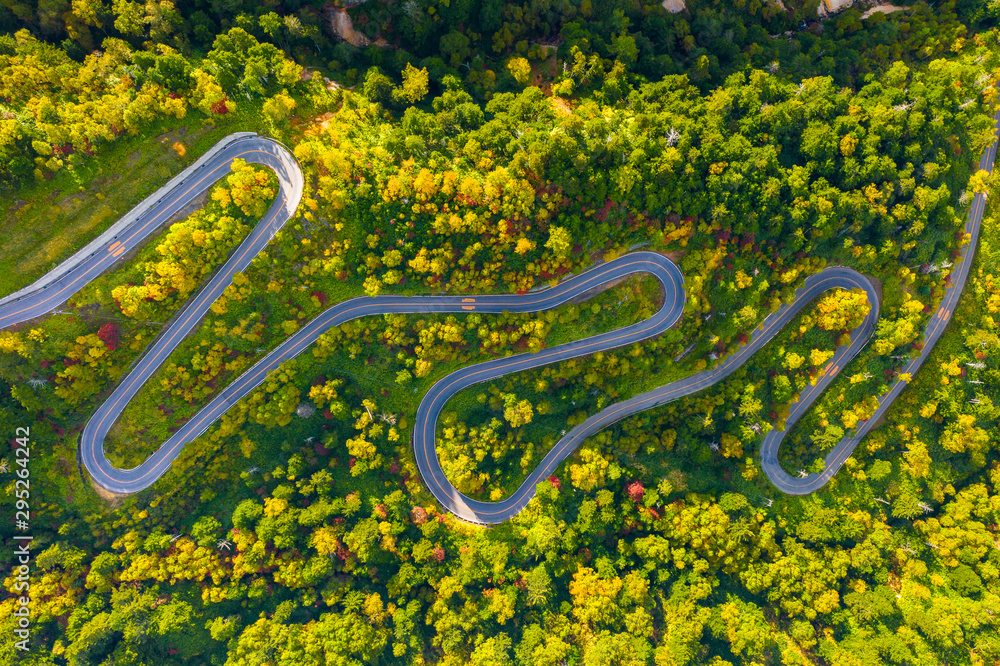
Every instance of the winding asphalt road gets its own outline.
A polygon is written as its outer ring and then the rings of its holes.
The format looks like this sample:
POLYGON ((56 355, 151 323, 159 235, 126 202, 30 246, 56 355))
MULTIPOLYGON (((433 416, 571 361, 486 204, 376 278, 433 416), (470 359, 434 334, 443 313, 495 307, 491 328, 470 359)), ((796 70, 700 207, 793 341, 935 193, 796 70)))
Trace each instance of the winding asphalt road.
MULTIPOLYGON (((846 437, 828 452, 825 458, 823 471, 800 478, 785 479, 781 484, 775 479, 784 474, 778 462, 778 451, 785 431, 771 431, 765 437, 761 446, 762 468, 775 485, 785 493, 798 495, 809 494, 826 484, 846 461, 863 438, 872 430, 906 386, 907 381, 897 380, 888 392, 878 397, 879 405, 871 418, 861 424, 853 434, 846 437)), ((924 345, 919 356, 908 361, 899 373, 913 376, 929 356, 950 322, 967 280, 977 245, 986 204, 986 194, 975 194, 963 229, 970 239, 960 250, 960 258, 955 264, 950 275, 951 283, 924 332, 924 345)), ((993 170, 997 149, 997 136, 1000 131, 1000 110, 994 115, 994 140, 981 157, 978 168, 989 172, 993 170)), ((786 430, 795 422, 815 399, 815 395, 801 397, 798 403, 793 406, 786 430)), ((839 363, 836 356, 831 362, 832 368, 814 388, 817 395, 827 385, 848 360, 839 363)), ((869 302, 876 302, 870 297, 869 302)))
MULTIPOLYGON (((827 289, 864 289, 872 306, 867 318, 852 332, 852 344, 839 348, 811 386, 801 393, 793 406, 784 431, 770 431, 761 445, 762 467, 777 488, 789 494, 809 494, 827 482, 904 387, 900 381, 882 398, 874 416, 827 454, 824 472, 797 479, 787 474, 776 462, 781 439, 838 373, 867 344, 878 318, 878 295, 868 279, 850 268, 831 267, 809 277, 796 293, 794 301, 768 316, 744 346, 713 368, 605 408, 568 432, 510 497, 499 502, 481 502, 464 496, 447 480, 435 451, 435 430, 438 417, 447 400, 463 388, 508 374, 638 342, 661 334, 681 318, 684 304, 683 276, 674 263, 658 253, 635 252, 590 269, 551 288, 526 295, 452 296, 387 296, 354 298, 329 308, 266 355, 223 390, 138 467, 126 471, 113 467, 104 456, 103 441, 108 431, 126 405, 187 334, 191 332, 238 271, 242 272, 297 209, 303 190, 302 174, 293 156, 279 144, 263 137, 240 135, 222 140, 212 156, 189 167, 169 186, 133 210, 131 220, 107 246, 80 253, 13 297, 0 299, 0 329, 49 313, 107 269, 228 172, 233 158, 267 166, 277 174, 280 188, 276 201, 247 238, 163 332, 86 425, 80 441, 82 462, 99 485, 115 493, 134 493, 155 483, 189 442, 198 437, 231 406, 259 386, 281 363, 300 354, 328 329, 360 317, 390 313, 535 312, 557 307, 599 286, 639 273, 651 274, 661 283, 665 304, 649 319, 623 328, 535 353, 499 358, 455 371, 435 384, 419 404, 413 436, 414 454, 425 484, 442 506, 464 520, 481 524, 501 523, 522 510, 534 494, 536 484, 545 478, 590 435, 623 418, 707 388, 727 377, 777 334, 804 307, 827 289)), ((921 364, 948 323, 967 276, 985 205, 984 195, 976 195, 966 226, 973 240, 964 247, 942 305, 929 324, 923 353, 903 370, 912 374, 921 364)), ((991 171, 995 155, 995 143, 982 158, 980 167, 991 171)))

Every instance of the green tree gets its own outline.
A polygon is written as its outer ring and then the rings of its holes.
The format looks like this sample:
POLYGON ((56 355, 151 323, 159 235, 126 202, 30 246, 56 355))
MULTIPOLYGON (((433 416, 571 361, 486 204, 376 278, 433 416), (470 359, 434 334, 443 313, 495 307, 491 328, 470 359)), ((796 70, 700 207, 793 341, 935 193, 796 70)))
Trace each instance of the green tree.
POLYGON ((540 564, 533 569, 524 576, 525 583, 527 587, 527 601, 529 605, 536 606, 543 605, 547 603, 550 594, 551 584, 551 579, 547 570, 544 564, 540 564))

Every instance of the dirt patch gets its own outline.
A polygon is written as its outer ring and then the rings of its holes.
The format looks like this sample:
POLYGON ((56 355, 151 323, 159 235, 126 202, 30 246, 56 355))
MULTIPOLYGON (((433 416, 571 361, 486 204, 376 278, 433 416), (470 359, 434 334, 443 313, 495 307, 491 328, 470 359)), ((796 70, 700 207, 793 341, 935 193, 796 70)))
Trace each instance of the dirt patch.
POLYGON ((356 47, 362 47, 367 46, 370 42, 367 37, 355 30, 349 15, 341 8, 332 8, 329 12, 328 19, 332 28, 340 38, 356 47))
POLYGON ((676 264, 679 264, 682 258, 686 254, 687 250, 677 250, 673 251, 657 251, 657 253, 662 255, 666 257, 676 264))
POLYGON ((319 134, 326 129, 335 114, 332 112, 327 111, 320 115, 315 117, 312 122, 304 131, 305 134, 319 134))
POLYGON ((582 303, 591 299, 595 296, 603 292, 614 288, 626 282, 636 276, 632 275, 627 275, 618 279, 607 282, 593 288, 568 301, 571 304, 577 304, 582 303))
POLYGON ((875 13, 892 13, 892 12, 904 10, 906 8, 888 4, 881 4, 873 7, 865 11, 862 15, 862 19, 866 19, 875 13))
POLYGON ((552 104, 556 111, 557 115, 562 116, 567 116, 571 114, 572 108, 566 99, 559 97, 551 97, 550 99, 552 104))
POLYGON ((123 500, 129 496, 128 494, 122 494, 114 493, 97 484, 91 476, 87 475, 87 478, 95 492, 104 500, 110 503, 113 507, 117 507, 121 505, 123 500))
POLYGON ((532 81, 534 86, 541 87, 543 83, 549 82, 554 80, 558 74, 558 67, 556 55, 556 51, 557 47, 551 45, 537 44, 546 50, 546 58, 532 66, 532 81))
POLYGON ((876 293, 879 304, 881 304, 883 300, 883 286, 881 280, 870 276, 866 276, 873 286, 876 293))
POLYGON ((152 139, 162 144, 169 144, 180 139, 182 136, 178 130, 174 130, 172 131, 166 132, 152 139))
POLYGON ((109 185, 113 182, 111 176, 97 176, 92 181, 88 189, 92 192, 101 192, 107 189, 109 185))
POLYGON ((821 1, 817 9, 817 16, 822 18, 839 12, 854 5, 856 0, 821 0, 821 1))

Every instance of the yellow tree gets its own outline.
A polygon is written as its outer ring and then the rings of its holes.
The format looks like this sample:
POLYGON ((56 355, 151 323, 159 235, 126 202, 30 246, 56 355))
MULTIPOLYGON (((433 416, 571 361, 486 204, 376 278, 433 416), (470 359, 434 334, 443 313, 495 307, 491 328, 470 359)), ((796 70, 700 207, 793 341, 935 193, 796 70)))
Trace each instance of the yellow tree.
POLYGON ((533 417, 533 409, 531 404, 527 399, 517 401, 516 396, 512 394, 504 394, 503 397, 505 405, 504 416, 512 427, 519 427, 527 424, 531 422, 533 417))
POLYGON ((195 87, 191 97, 192 103, 206 115, 211 115, 221 111, 220 104, 224 102, 225 108, 230 111, 235 108, 235 104, 228 99, 222 88, 211 74, 198 68, 193 73, 195 81, 195 87))
POLYGON ((296 107, 296 102, 288 95, 285 90, 271 98, 265 101, 262 110, 273 122, 280 123, 285 121, 296 107))
POLYGON ((233 203, 240 207, 244 214, 252 218, 258 218, 263 216, 275 194, 275 189, 270 185, 268 172, 249 165, 242 159, 235 159, 231 166, 232 172, 227 178, 227 183, 230 188, 230 194, 233 203))
POLYGON ((429 74, 426 68, 418 69, 408 63, 406 67, 402 72, 402 85, 394 89, 392 94, 394 99, 398 102, 406 102, 410 104, 414 104, 425 96, 429 89, 429 74))
POLYGON ((308 396, 316 405, 320 409, 326 404, 331 414, 338 416, 346 413, 346 404, 340 400, 337 389, 343 385, 343 380, 329 380, 323 384, 312 386, 309 391, 308 396))
POLYGON ((821 329, 834 331, 855 329, 867 314, 870 308, 865 292, 859 289, 853 290, 836 289, 827 294, 815 305, 818 313, 817 322, 821 329))
POLYGON ((603 486, 606 478, 606 473, 610 462, 605 458, 594 448, 590 446, 586 446, 580 449, 580 462, 572 464, 569 469, 571 480, 574 486, 588 492, 599 486, 603 486))
POLYGON ((509 60, 507 64, 508 69, 518 83, 523 86, 527 85, 530 79, 531 72, 531 68, 528 60, 522 57, 516 57, 509 60))
POLYGON ((552 225, 549 230, 549 238, 545 244, 545 247, 552 251, 557 257, 565 257, 569 255, 572 247, 572 241, 569 233, 564 227, 552 225))
POLYGON ((908 294, 904 294, 906 299, 899 309, 899 318, 892 320, 885 318, 880 319, 876 331, 875 349, 880 354, 889 354, 897 348, 914 340, 919 334, 918 324, 923 312, 924 306, 920 301, 912 298, 908 294))

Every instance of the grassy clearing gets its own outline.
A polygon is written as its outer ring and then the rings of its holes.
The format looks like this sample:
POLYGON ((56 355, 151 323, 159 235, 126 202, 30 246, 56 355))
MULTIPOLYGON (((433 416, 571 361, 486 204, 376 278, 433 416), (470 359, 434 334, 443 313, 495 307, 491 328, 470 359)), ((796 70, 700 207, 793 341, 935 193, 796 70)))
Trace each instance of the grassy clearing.
POLYGON ((0 197, 0 208, 7 223, 0 230, 0 254, 3 258, 5 270, 0 272, 0 294, 10 293, 33 282, 106 229, 116 220, 192 162, 225 135, 237 131, 263 131, 262 115, 256 105, 247 103, 231 115, 209 119, 194 110, 183 119, 168 118, 158 121, 136 136, 123 137, 96 156, 76 166, 69 165, 48 181, 36 183, 0 197))

